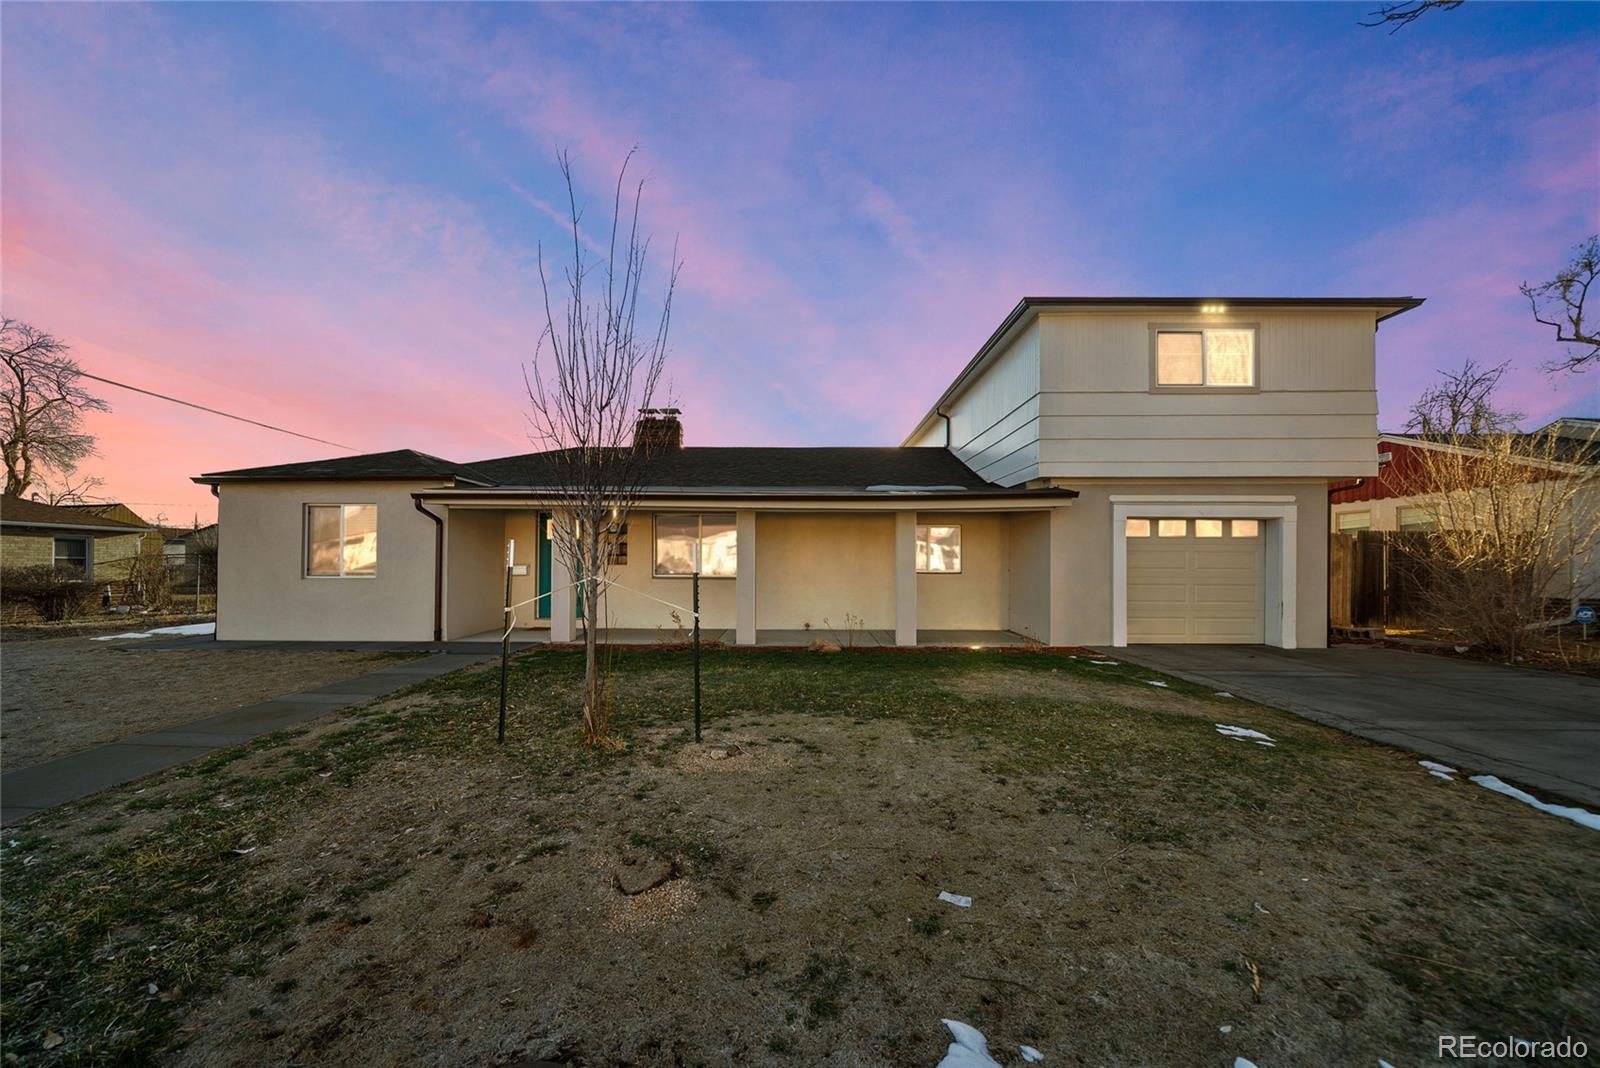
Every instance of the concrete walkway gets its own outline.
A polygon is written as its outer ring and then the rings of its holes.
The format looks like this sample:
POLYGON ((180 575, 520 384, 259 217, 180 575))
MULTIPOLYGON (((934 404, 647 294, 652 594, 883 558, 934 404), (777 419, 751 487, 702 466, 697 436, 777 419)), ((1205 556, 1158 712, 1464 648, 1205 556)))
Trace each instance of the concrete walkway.
POLYGON ((1427 756, 1468 771, 1493 774, 1540 792, 1560 795, 1600 812, 1600 682, 1579 676, 1502 666, 1444 656, 1365 646, 1290 651, 1256 646, 1138 646, 1104 650, 1108 655, 1300 715, 1341 730, 1427 756))
POLYGON ((485 660, 481 655, 450 652, 396 664, 362 676, 248 705, 169 729, 138 735, 0 775, 0 823, 10 824, 45 809, 150 775, 215 751, 312 720, 335 710, 359 704, 414 684, 485 660))

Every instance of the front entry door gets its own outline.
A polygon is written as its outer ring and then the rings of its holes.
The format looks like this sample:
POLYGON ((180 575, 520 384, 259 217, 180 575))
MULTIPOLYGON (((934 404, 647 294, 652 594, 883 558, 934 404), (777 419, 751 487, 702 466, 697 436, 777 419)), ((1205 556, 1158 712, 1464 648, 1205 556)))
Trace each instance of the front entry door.
POLYGON ((552 564, 552 550, 549 527, 550 517, 548 513, 539 513, 537 517, 537 593, 541 595, 536 603, 536 619, 551 619, 551 599, 549 595, 551 588, 552 564))

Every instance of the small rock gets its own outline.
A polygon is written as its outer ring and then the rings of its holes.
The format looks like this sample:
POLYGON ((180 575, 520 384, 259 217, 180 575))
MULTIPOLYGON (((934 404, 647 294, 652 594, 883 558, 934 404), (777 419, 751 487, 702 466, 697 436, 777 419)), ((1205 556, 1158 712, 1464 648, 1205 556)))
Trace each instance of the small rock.
POLYGON ((43 1040, 42 1045, 44 1049, 48 1050, 56 1048, 63 1044, 65 1040, 63 1036, 53 1030, 48 1030, 43 1040))
POLYGON ((741 752, 740 747, 734 744, 726 744, 707 748, 707 757, 712 760, 721 760, 736 756, 741 752))
POLYGON ((829 639, 819 638, 811 642, 809 649, 814 652, 833 653, 841 652, 842 648, 838 643, 829 639))
POLYGON ((673 879, 678 874, 675 865, 670 862, 655 864, 643 864, 632 867, 613 870, 613 881, 617 890, 627 896, 636 896, 656 888, 673 879))

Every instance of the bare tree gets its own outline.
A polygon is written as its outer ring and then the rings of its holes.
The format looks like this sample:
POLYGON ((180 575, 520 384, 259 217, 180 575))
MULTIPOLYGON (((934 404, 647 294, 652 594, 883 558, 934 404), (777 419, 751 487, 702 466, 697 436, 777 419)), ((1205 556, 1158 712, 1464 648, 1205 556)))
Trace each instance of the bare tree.
POLYGON ((1510 661, 1523 652, 1562 602, 1573 603, 1594 585, 1595 550, 1600 546, 1600 482, 1593 456, 1583 454, 1597 443, 1574 443, 1547 430, 1531 434, 1502 431, 1479 435, 1450 434, 1417 448, 1417 463, 1407 490, 1421 508, 1429 527, 1411 561, 1423 580, 1425 622, 1510 661))
POLYGON ((652 443, 634 439, 639 410, 654 407, 665 363, 672 301, 681 264, 674 248, 652 325, 641 326, 642 293, 650 241, 638 231, 643 180, 632 187, 631 208, 625 211, 624 193, 633 152, 624 160, 615 187, 605 259, 587 255, 570 156, 563 151, 558 162, 567 187, 571 224, 570 260, 563 266, 562 300, 553 300, 541 244, 538 261, 546 319, 532 365, 524 368, 532 441, 541 448, 528 482, 548 494, 554 515, 552 541, 554 550, 572 563, 583 613, 585 660, 583 731, 587 744, 609 744, 609 709, 606 668, 596 653, 601 607, 614 547, 638 498, 652 443))
POLYGON ((74 472, 62 472, 56 477, 46 476, 38 480, 38 488, 31 493, 32 498, 51 505, 86 504, 105 503, 97 492, 104 487, 104 480, 95 476, 78 475, 74 472))
POLYGON ((0 318, 0 360, 6 371, 0 386, 0 448, 6 468, 5 494, 21 496, 47 472, 70 476, 80 462, 94 452, 95 439, 83 430, 83 415, 89 411, 108 411, 110 406, 80 385, 81 368, 68 354, 68 346, 48 333, 16 319, 0 318))
POLYGON ((1492 367, 1482 367, 1469 358, 1457 372, 1442 372, 1440 381, 1424 390, 1410 408, 1406 431, 1436 437, 1474 436, 1509 431, 1523 418, 1523 414, 1498 408, 1493 396, 1509 365, 1508 361, 1492 367))
POLYGON ((1600 361, 1600 334, 1593 325, 1584 322, 1584 304, 1588 291, 1600 272, 1600 235, 1593 235, 1577 246, 1572 261, 1551 280, 1534 286, 1524 282, 1519 289, 1529 301, 1536 321, 1554 329, 1557 343, 1567 347, 1564 356, 1547 367, 1552 371, 1582 371, 1600 361))
POLYGON ((1384 2, 1376 9, 1368 13, 1368 17, 1359 24, 1366 27, 1390 26, 1391 35, 1432 10, 1450 10, 1460 6, 1465 0, 1395 0, 1395 2, 1384 2))

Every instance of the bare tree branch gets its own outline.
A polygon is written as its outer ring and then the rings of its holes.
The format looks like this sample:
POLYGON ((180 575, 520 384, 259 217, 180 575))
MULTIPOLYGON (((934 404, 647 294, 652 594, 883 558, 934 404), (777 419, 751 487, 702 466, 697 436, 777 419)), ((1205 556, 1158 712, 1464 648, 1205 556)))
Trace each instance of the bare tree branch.
POLYGON ((1424 390, 1409 409, 1409 418, 1405 428, 1409 432, 1430 436, 1482 435, 1510 431, 1523 417, 1521 413, 1500 409, 1495 405, 1494 394, 1509 365, 1509 361, 1485 369, 1469 358, 1457 372, 1442 372, 1440 381, 1424 390))
POLYGON ((1392 34, 1414 22, 1428 12, 1434 10, 1450 10, 1460 6, 1465 0, 1397 0, 1383 3, 1360 22, 1361 26, 1372 28, 1388 25, 1392 34))
POLYGON ((564 152, 557 159, 567 187, 571 228, 570 261, 563 264, 560 282, 553 286, 541 244, 537 254, 545 320, 532 363, 522 368, 529 401, 530 438, 541 449, 530 462, 528 485, 553 505, 552 547, 574 566, 583 608, 586 670, 584 733, 591 745, 607 741, 608 710, 605 672, 595 652, 602 596, 612 554, 638 498, 653 445, 633 438, 639 412, 656 406, 666 359, 672 302, 681 265, 674 245, 653 329, 639 328, 649 241, 639 235, 643 180, 635 183, 626 204, 624 198, 634 151, 630 151, 617 176, 605 260, 586 255, 571 156, 564 152), (551 294, 559 286, 560 300, 551 294))
POLYGON ((38 488, 31 493, 32 498, 51 505, 84 504, 106 503, 104 498, 97 494, 104 485, 103 479, 93 476, 80 476, 72 472, 62 472, 54 477, 46 476, 38 481, 38 488))
POLYGON ((1576 247, 1573 260, 1551 280, 1537 285, 1521 284, 1520 291, 1529 300, 1535 321, 1555 329, 1556 342, 1567 347, 1563 357, 1547 366, 1546 370, 1578 372, 1600 363, 1600 332, 1584 321, 1586 295, 1600 272, 1600 235, 1593 235, 1576 247))
POLYGON ((6 470, 5 494, 21 496, 49 471, 67 477, 75 471, 78 463, 94 453, 95 438, 83 431, 82 420, 85 411, 109 411, 109 405, 80 385, 81 368, 68 354, 68 346, 50 334, 18 320, 0 318, 0 360, 6 372, 0 383, 0 449, 6 470))

